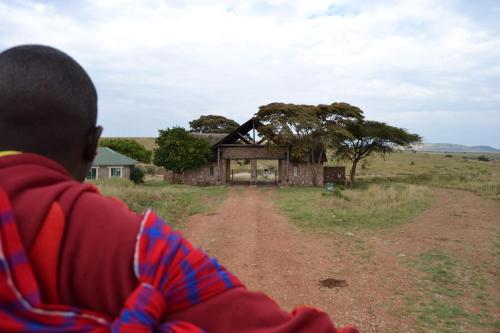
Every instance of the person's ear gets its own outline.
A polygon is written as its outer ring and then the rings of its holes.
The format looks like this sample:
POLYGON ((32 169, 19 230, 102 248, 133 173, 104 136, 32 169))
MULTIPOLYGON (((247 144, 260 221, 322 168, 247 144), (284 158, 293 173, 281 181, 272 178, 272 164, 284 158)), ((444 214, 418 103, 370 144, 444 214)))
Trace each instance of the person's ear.
POLYGON ((96 155, 97 151, 98 142, 101 136, 103 130, 103 126, 98 126, 96 127, 91 129, 91 130, 87 138, 87 142, 84 151, 84 157, 85 161, 89 162, 93 161, 96 155))

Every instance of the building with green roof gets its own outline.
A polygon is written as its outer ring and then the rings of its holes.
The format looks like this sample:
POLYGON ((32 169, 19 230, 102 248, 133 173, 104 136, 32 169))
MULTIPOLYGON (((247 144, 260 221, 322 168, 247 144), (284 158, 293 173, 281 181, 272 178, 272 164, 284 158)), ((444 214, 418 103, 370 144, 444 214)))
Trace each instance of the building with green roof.
POLYGON ((115 178, 121 178, 130 179, 131 169, 139 162, 137 161, 106 147, 97 147, 97 154, 94 160, 87 176, 88 180, 96 179, 115 178))

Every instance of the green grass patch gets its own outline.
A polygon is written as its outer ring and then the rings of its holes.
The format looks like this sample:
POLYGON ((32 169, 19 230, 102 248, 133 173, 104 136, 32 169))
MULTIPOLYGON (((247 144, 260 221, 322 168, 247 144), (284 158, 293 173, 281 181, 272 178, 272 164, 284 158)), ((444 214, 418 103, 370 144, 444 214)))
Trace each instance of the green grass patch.
POLYGON ((425 279, 432 287, 431 291, 434 293, 451 297, 463 295, 463 290, 454 273, 457 263, 456 261, 451 259, 449 255, 440 251, 432 251, 420 254, 414 259, 409 261, 410 266, 415 267, 425 273, 425 279))
POLYGON ((151 208, 160 216, 176 227, 181 227, 189 216, 200 213, 212 213, 224 200, 227 196, 227 188, 221 186, 199 187, 180 185, 173 185, 167 184, 161 181, 149 181, 140 185, 136 185, 129 181, 118 179, 111 179, 109 180, 100 180, 95 183, 104 195, 117 197, 124 201, 133 211, 139 212, 143 212, 149 208, 151 208))
POLYGON ((326 193, 320 188, 300 187, 282 188, 278 189, 274 197, 276 203, 280 210, 300 227, 315 229, 331 229, 340 231, 393 226, 408 222, 422 211, 431 205, 433 198, 432 192, 427 187, 410 184, 393 183, 371 184, 360 182, 355 186, 342 189, 337 188, 333 193, 326 193))
POLYGON ((495 319, 495 301, 486 291, 489 286, 484 270, 479 266, 472 267, 441 250, 432 250, 418 255, 413 258, 407 260, 407 264, 415 270, 419 283, 418 292, 413 295, 406 295, 406 314, 416 317, 416 328, 418 332, 468 332, 500 329, 500 322, 495 319), (470 297, 471 293, 475 297, 470 297))

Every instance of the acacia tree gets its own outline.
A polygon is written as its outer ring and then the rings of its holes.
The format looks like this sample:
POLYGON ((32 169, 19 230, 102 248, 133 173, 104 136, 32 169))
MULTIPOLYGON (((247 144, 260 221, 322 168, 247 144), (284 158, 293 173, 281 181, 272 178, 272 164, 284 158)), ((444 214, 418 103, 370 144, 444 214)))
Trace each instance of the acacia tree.
POLYGON ((219 115, 203 115, 189 123, 190 127, 192 132, 205 133, 229 133, 233 131, 239 127, 239 124, 233 120, 219 115))
POLYGON ((327 148, 337 143, 339 138, 348 137, 349 133, 345 128, 348 122, 360 121, 364 118, 362 110, 346 103, 333 103, 329 105, 302 105, 279 103, 272 103, 260 107, 256 117, 260 122, 259 132, 268 143, 291 146, 291 154, 293 158, 307 164, 313 177, 313 182, 317 185, 317 176, 318 170, 325 157, 327 148))
POLYGON ((206 141, 192 135, 183 128, 178 127, 164 129, 159 131, 159 136, 156 140, 157 147, 154 154, 154 164, 161 166, 168 170, 172 170, 176 175, 180 175, 186 170, 191 169, 195 169, 204 165, 208 162, 212 154, 210 144, 206 141))
POLYGON ((384 154, 392 152, 402 147, 407 147, 420 142, 422 138, 417 134, 410 134, 404 129, 387 125, 386 123, 374 121, 359 121, 346 123, 346 128, 351 134, 340 139, 336 147, 336 156, 340 159, 349 160, 352 164, 350 172, 350 180, 352 184, 355 180, 356 170, 359 161, 373 154, 384 154))
POLYGON ((130 139, 118 138, 104 138, 99 141, 99 146, 103 147, 107 147, 112 149, 124 155, 134 159, 143 163, 150 163, 151 159, 152 151, 146 149, 145 147, 134 140, 130 139))

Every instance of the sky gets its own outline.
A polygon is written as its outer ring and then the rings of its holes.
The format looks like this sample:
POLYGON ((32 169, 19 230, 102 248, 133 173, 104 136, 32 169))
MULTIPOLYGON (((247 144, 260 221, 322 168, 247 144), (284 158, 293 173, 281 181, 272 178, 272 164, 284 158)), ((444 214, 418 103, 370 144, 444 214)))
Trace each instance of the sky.
POLYGON ((106 0, 58 1, 0 0, 0 51, 19 44, 44 44, 58 48, 75 58, 92 77, 99 94, 99 123, 104 126, 104 136, 157 136, 157 130, 175 126, 187 127, 189 121, 207 114, 223 115, 242 123, 256 113, 259 106, 274 102, 306 104, 326 104, 344 102, 361 107, 367 119, 386 122, 424 136, 424 141, 500 147, 500 0, 379 0, 234 0, 106 0))

